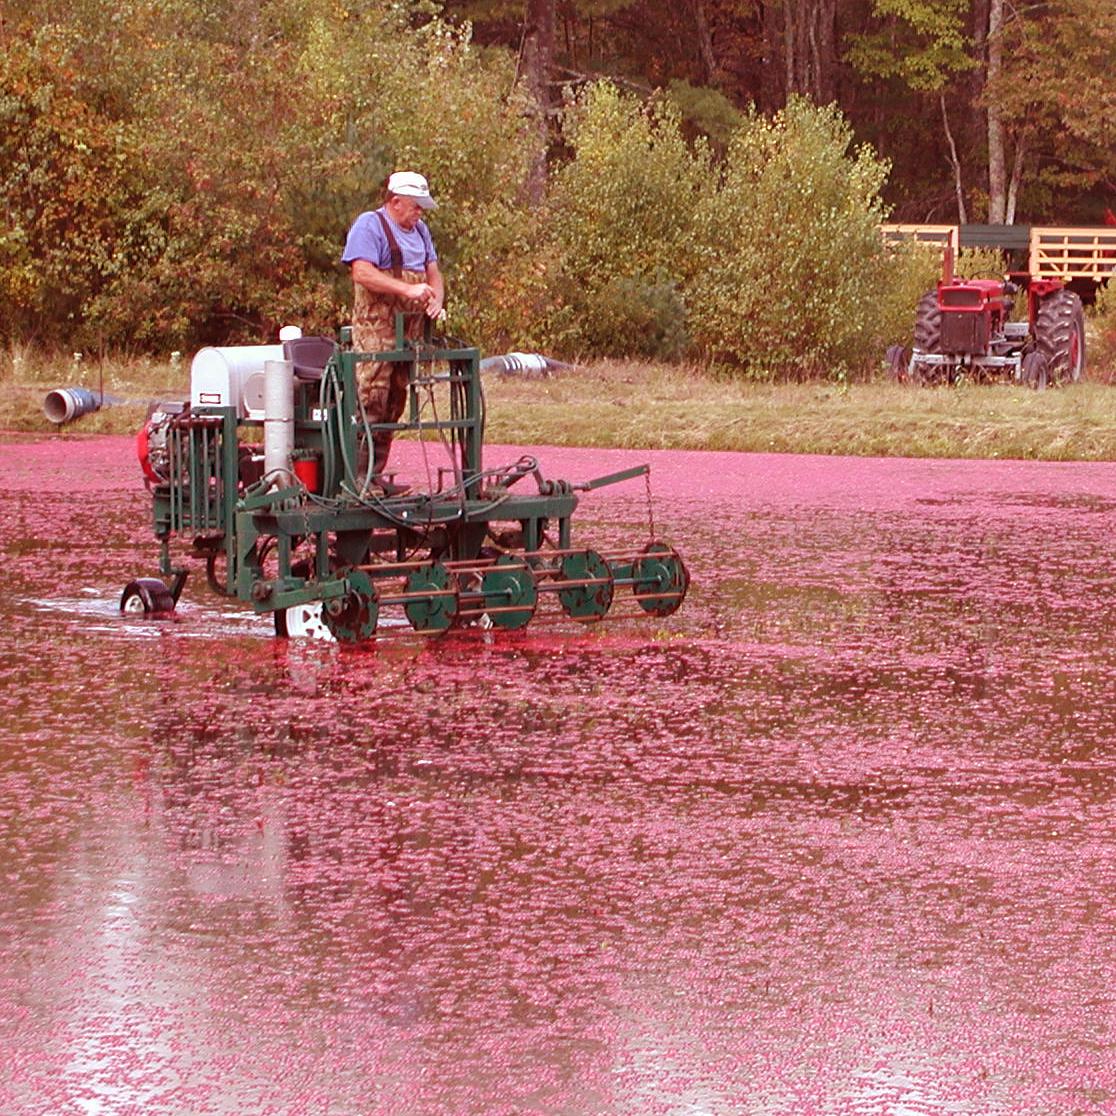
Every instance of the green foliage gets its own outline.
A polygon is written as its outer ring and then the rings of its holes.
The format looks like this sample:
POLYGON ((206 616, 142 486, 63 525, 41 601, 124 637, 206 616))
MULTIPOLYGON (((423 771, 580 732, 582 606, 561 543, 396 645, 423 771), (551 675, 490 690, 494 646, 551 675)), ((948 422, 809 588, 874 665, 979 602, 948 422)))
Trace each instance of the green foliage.
POLYGON ((687 353, 690 342, 685 326, 685 304, 677 279, 659 271, 650 279, 628 276, 618 276, 607 281, 595 294, 590 313, 582 313, 580 338, 590 351, 607 356, 638 356, 651 359, 677 360, 687 353))
POLYGON ((794 100, 771 120, 753 114, 732 140, 719 188, 704 194, 698 204, 688 290, 693 334, 710 361, 757 379, 805 374, 844 375, 874 365, 883 349, 894 340, 894 324, 881 320, 880 301, 909 257, 886 250, 877 228, 885 215, 879 195, 888 168, 866 147, 850 152, 851 129, 834 107, 819 109, 802 100, 794 100))
MULTIPOLYGON (((379 204, 380 182, 396 166, 421 168, 447 203, 432 221, 458 316, 472 324, 476 307, 485 329, 491 325, 489 282, 518 269, 538 232, 513 204, 533 153, 516 98, 512 59, 476 54, 467 36, 433 19, 430 4, 359 0, 344 7, 309 8, 302 0, 280 0, 263 7, 242 0, 200 5, 191 0, 136 0, 122 8, 113 0, 61 0, 49 19, 29 0, 26 25, 5 41, 0 56, 0 193, 8 220, 0 241, 0 293, 11 307, 3 325, 10 337, 39 335, 79 346, 123 344, 158 350, 273 336, 280 323, 293 320, 309 330, 331 330, 348 318, 349 279, 337 262, 348 226, 359 211, 379 204)), ((536 273, 532 291, 506 312, 505 332, 518 333, 546 296, 536 273)))
POLYGON ((910 89, 926 92, 938 91, 956 73, 973 67, 974 63, 968 52, 970 44, 965 32, 965 22, 969 7, 969 0, 871 0, 872 13, 880 23, 874 29, 849 35, 845 58, 862 76, 874 79, 896 77, 910 89))
MULTIPOLYGON (((1073 224, 1075 202, 1094 187, 1111 200, 1116 176, 1116 115, 1113 111, 1111 61, 1116 48, 1116 9, 1109 0, 1052 0, 1048 3, 1020 6, 1006 29, 1003 73, 987 91, 987 99, 999 104, 1006 122, 1022 137, 1030 158, 1022 186, 1021 213, 1055 212, 1059 215, 1052 223, 1073 224)), ((1094 207, 1092 217, 1081 217, 1082 221, 1096 220, 1100 214, 1094 207)))
POLYGON ((1087 378, 1110 384, 1116 383, 1116 289, 1109 285, 1098 290, 1096 302, 1088 314, 1087 353, 1087 378))
POLYGON ((75 95, 70 86, 67 53, 48 28, 40 32, 20 30, 5 41, 0 56, 0 190, 5 218, 0 236, 0 299, 7 307, 2 326, 6 340, 81 329, 83 291, 100 289, 131 264, 133 245, 144 233, 134 214, 143 210, 150 181, 141 173, 129 174, 140 139, 127 123, 111 120, 75 95))
POLYGON ((886 249, 878 231, 884 210, 879 195, 888 168, 865 147, 851 152, 851 129, 836 110, 795 101, 772 121, 752 113, 729 138, 725 161, 717 167, 706 143, 690 148, 682 134, 680 114, 672 104, 644 104, 604 83, 589 90, 568 115, 566 136, 575 154, 554 179, 552 229, 564 258, 564 300, 572 315, 566 345, 598 354, 680 357, 694 340, 709 361, 733 373, 756 377, 847 373, 875 367, 886 346, 908 336, 916 298, 936 279, 939 264, 915 249, 886 249))
POLYGON ((669 99, 678 109, 684 121, 698 133, 703 134, 719 149, 725 145, 743 121, 743 113, 731 103, 723 93, 711 88, 694 86, 688 82, 676 79, 670 82, 667 92, 669 99))
POLYGON ((564 260, 563 286, 574 323, 565 342, 573 347, 617 354, 640 352, 679 353, 685 346, 685 305, 678 278, 687 248, 695 205, 711 179, 711 156, 705 142, 689 145, 682 134, 680 112, 670 101, 645 104, 605 82, 591 87, 567 113, 564 132, 575 156, 556 173, 552 199, 551 230, 564 260))
POLYGON ((993 248, 979 248, 967 247, 961 249, 955 262, 954 271, 957 276, 967 279, 989 278, 994 279, 1003 279, 1008 271, 1007 254, 1001 250, 993 248))
MULTIPOLYGON (((876 366, 883 347, 909 338, 914 303, 938 277, 925 252, 882 249, 877 233, 886 166, 866 148, 854 150, 843 115, 796 101, 774 119, 744 114, 721 93, 680 80, 710 69, 654 62, 666 92, 644 101, 605 83, 586 88, 566 109, 561 163, 555 162, 545 204, 528 205, 525 186, 540 153, 513 51, 476 49, 468 27, 444 22, 434 0, 350 0, 336 6, 284 0, 9 0, 0 45, 0 344, 55 343, 67 350, 112 347, 153 352, 271 337, 284 321, 327 332, 347 320, 351 281, 337 260, 351 219, 379 203, 381 182, 393 168, 412 167, 426 173, 442 205, 429 216, 447 280, 451 332, 483 346, 677 357, 697 352, 738 376, 845 375, 876 366)), ((988 91, 1039 165, 1024 177, 1022 212, 1064 206, 1086 188, 1096 209, 1116 171, 1107 65, 1116 44, 1116 12, 1109 0, 1052 0, 1016 8, 1006 35, 1004 81, 988 91)), ((944 161, 912 107, 947 85, 955 99, 969 83, 955 79, 969 66, 965 0, 864 0, 838 9, 855 71, 878 82, 873 101, 859 100, 861 119, 902 150, 910 187, 944 161)), ((681 36, 694 17, 687 7, 631 6, 629 25, 654 10, 658 33, 681 36)), ((754 58, 753 17, 736 10, 736 59, 754 58)), ((604 20, 627 0, 583 0, 572 11, 604 20)), ((628 26, 623 57, 636 59, 642 32, 628 26)), ((979 129, 956 128, 958 143, 980 146, 979 129)), ((726 7, 704 8, 715 32, 726 7)), ((502 14, 518 21, 524 6, 508 1, 502 14)), ((600 34, 591 53, 609 54, 600 34)))
POLYGON ((920 298, 927 292, 934 289, 942 274, 942 258, 940 250, 935 246, 907 242, 889 250, 890 259, 885 266, 886 280, 876 294, 876 308, 878 315, 875 344, 879 346, 874 353, 865 351, 865 363, 870 366, 873 360, 880 360, 890 345, 899 344, 909 351, 912 344, 917 304, 920 298))
POLYGON ((443 268, 449 278, 448 305, 452 323, 464 335, 496 346, 528 344, 536 339, 550 311, 551 262, 542 225, 544 215, 525 205, 524 188, 536 154, 535 133, 524 125, 528 107, 515 83, 514 60, 506 55, 481 55, 473 50, 467 34, 435 21, 426 25, 397 57, 369 120, 396 154, 396 165, 422 168, 443 204, 429 216, 443 268))

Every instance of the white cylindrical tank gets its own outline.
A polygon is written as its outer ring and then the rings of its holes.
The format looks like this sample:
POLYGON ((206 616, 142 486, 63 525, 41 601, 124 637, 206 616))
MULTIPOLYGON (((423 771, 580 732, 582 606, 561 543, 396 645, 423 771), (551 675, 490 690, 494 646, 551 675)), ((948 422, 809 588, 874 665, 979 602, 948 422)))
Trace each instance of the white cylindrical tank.
POLYGON ((279 487, 294 483, 292 464, 294 437, 294 416, 293 363, 282 359, 265 361, 264 372, 264 473, 272 486, 279 487))

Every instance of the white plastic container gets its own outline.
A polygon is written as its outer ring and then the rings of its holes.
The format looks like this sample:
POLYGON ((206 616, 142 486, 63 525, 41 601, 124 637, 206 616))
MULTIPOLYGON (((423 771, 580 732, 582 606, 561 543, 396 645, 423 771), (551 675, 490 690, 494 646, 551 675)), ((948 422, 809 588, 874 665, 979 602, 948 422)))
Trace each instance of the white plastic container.
POLYGON ((263 422, 265 415, 265 365, 268 361, 285 359, 282 345, 207 347, 196 352, 191 365, 191 406, 237 407, 238 419, 263 422))

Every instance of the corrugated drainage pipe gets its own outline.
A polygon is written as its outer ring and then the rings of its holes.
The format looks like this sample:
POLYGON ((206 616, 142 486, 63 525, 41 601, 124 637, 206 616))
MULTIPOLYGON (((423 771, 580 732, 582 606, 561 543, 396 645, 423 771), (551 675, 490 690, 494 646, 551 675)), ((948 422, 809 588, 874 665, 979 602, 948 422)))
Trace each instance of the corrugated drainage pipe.
POLYGON ((60 425, 97 410, 102 406, 102 395, 84 388, 71 387, 52 390, 46 396, 43 403, 43 410, 47 420, 60 425))

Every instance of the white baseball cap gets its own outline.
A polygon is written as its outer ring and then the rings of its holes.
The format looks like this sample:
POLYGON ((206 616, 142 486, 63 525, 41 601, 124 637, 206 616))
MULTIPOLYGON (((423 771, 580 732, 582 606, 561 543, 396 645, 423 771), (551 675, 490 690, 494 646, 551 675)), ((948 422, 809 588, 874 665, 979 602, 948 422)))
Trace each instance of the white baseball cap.
POLYGON ((426 178, 417 172, 399 171, 390 175, 387 185, 388 192, 411 198, 424 210, 436 209, 436 203, 430 193, 426 178))

